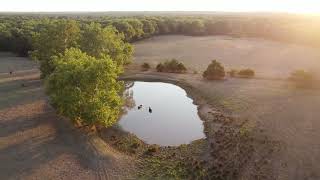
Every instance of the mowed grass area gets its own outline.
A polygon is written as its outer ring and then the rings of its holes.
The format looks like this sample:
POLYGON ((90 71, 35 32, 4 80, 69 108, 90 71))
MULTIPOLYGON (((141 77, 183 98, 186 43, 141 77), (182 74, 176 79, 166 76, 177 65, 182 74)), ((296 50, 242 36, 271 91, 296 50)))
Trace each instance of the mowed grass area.
POLYGON ((135 49, 135 61, 140 63, 149 62, 155 66, 157 63, 166 59, 176 58, 185 63, 187 67, 202 72, 207 66, 211 60, 216 59, 224 64, 228 68, 245 68, 247 67, 256 70, 257 75, 261 77, 286 78, 291 71, 298 69, 303 69, 317 72, 320 68, 320 51, 316 48, 261 39, 251 38, 236 38, 225 36, 208 36, 198 37, 174 35, 169 35, 167 36, 158 36, 134 43, 135 49))

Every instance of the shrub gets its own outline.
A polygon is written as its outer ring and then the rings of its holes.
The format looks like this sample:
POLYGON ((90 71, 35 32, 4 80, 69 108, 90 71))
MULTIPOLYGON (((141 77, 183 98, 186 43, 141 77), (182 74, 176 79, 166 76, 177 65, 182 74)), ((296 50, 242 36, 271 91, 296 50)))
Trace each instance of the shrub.
POLYGON ((163 63, 159 63, 156 68, 158 72, 162 72, 179 73, 185 73, 187 70, 183 63, 182 63, 175 59, 171 59, 173 60, 168 60, 163 63))
POLYGON ((310 87, 312 86, 314 81, 315 81, 315 79, 314 75, 310 72, 309 72, 302 70, 297 70, 293 72, 290 75, 289 80, 290 80, 294 82, 295 82, 297 87, 310 87))
POLYGON ((161 63, 159 63, 156 67, 157 71, 159 72, 163 72, 164 70, 164 65, 161 63))
POLYGON ((238 71, 235 69, 231 69, 228 73, 230 77, 235 77, 237 75, 238 71))
POLYGON ((122 84, 116 80, 120 72, 119 67, 110 58, 106 56, 100 59, 89 56, 78 49, 71 48, 66 50, 64 54, 53 57, 53 61, 55 68, 53 72, 46 78, 46 90, 52 104, 54 106, 58 113, 66 117, 75 122, 85 125, 93 126, 98 125, 109 127, 115 123, 119 116, 123 102, 122 98, 118 95, 122 88, 122 84))
POLYGON ((206 70, 205 72, 204 70, 203 77, 206 79, 210 80, 214 80, 223 79, 225 76, 225 71, 223 66, 218 61, 214 60, 208 65, 208 66, 206 70))
POLYGON ((143 63, 141 66, 142 70, 146 71, 150 69, 152 67, 148 64, 150 63, 143 63))
POLYGON ((255 74, 254 70, 247 68, 249 69, 243 69, 238 72, 238 75, 241 77, 247 78, 251 78, 255 76, 255 74))
POLYGON ((148 148, 145 152, 146 155, 152 155, 160 150, 160 147, 157 145, 150 145, 150 147, 148 147, 148 148))

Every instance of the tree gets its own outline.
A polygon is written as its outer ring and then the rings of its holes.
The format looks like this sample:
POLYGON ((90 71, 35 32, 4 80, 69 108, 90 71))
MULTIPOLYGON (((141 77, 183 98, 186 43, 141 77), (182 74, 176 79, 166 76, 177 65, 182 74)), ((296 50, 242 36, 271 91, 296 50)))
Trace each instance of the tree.
POLYGON ((243 69, 238 72, 238 75, 241 77, 247 78, 251 78, 255 76, 255 74, 254 70, 247 68, 249 69, 243 69))
POLYGON ((46 90, 52 104, 56 109, 59 114, 69 118, 73 121, 77 121, 84 125, 89 125, 91 126, 100 125, 108 127, 115 123, 118 118, 123 103, 119 93, 122 87, 122 83, 118 82, 117 78, 120 72, 121 72, 117 65, 108 57, 104 56, 99 59, 90 56, 82 52, 78 49, 73 48, 65 50, 64 54, 52 57, 55 69, 46 80, 46 90))
POLYGON ((142 64, 141 67, 143 71, 147 71, 151 68, 150 64, 145 62, 145 63, 142 64))
POLYGON ((135 35, 133 36, 132 40, 137 40, 142 38, 144 34, 143 27, 142 21, 141 23, 138 19, 129 19, 127 20, 130 25, 132 26, 135 31, 135 35))
POLYGON ((80 30, 79 26, 77 22, 73 20, 53 20, 55 21, 50 21, 43 25, 44 26, 39 32, 34 34, 32 40, 33 38, 33 46, 34 50, 31 54, 32 58, 40 61, 41 78, 43 78, 50 74, 54 69, 51 57, 60 53, 62 53, 67 49, 73 47, 78 47, 78 41, 80 37, 80 30))
POLYGON ((208 65, 208 66, 206 70, 205 72, 204 70, 203 77, 206 79, 210 80, 214 80, 223 79, 225 76, 225 71, 223 66, 218 61, 214 60, 208 65))
POLYGON ((140 21, 144 24, 143 25, 144 37, 149 37, 153 35, 156 31, 156 23, 153 23, 155 22, 148 20, 144 19, 140 21))
POLYGON ((314 86, 316 79, 315 80, 315 75, 313 73, 303 70, 294 70, 290 75, 289 80, 293 81, 297 87, 302 88, 309 88, 313 86, 314 86))
POLYGON ((156 68, 158 72, 162 72, 179 73, 185 73, 187 70, 183 63, 182 63, 175 59, 170 59, 172 60, 168 60, 163 63, 159 63, 156 68))
POLYGON ((129 24, 126 20, 116 20, 118 21, 114 21, 112 24, 119 32, 123 33, 125 37, 125 41, 130 42, 133 38, 135 35, 135 29, 131 26, 133 25, 129 24))
POLYGON ((7 23, 0 23, 0 51, 7 51, 11 50, 12 43, 11 38, 12 38, 12 34, 10 30, 10 25, 7 23))
POLYGON ((114 27, 110 26, 104 27, 103 29, 99 23, 92 23, 84 27, 80 42, 80 46, 81 50, 89 55, 94 57, 99 58, 106 56, 110 56, 110 58, 114 60, 117 65, 121 66, 130 62, 132 56, 133 50, 132 46, 130 44, 123 41, 124 38, 122 34, 117 33, 117 31, 114 27))

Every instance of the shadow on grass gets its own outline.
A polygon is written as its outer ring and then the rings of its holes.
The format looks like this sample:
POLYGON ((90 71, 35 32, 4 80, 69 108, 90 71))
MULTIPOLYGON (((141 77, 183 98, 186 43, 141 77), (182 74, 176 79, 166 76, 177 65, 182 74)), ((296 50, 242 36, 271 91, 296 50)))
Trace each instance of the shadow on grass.
POLYGON ((35 171, 46 165, 53 165, 51 163, 62 155, 66 155, 74 157, 81 167, 85 169, 97 170, 96 160, 101 157, 98 156, 94 148, 90 147, 90 137, 81 133, 72 127, 69 122, 58 117, 53 109, 46 103, 42 113, 27 118, 23 117, 19 117, 15 119, 6 119, 6 121, 0 122, 0 139, 9 142, 7 146, 4 144, 0 146, 0 179, 19 179, 25 176, 31 175, 35 171), (49 125, 49 130, 41 129, 42 127, 49 125), (15 136, 20 132, 20 140, 15 136), (25 132, 32 131, 32 135, 25 132))
POLYGON ((41 85, 41 81, 38 79, 33 79, 29 80, 22 80, 12 81, 0 84, 0 110, 11 107, 19 105, 27 104, 45 98, 45 96, 43 88, 41 85))

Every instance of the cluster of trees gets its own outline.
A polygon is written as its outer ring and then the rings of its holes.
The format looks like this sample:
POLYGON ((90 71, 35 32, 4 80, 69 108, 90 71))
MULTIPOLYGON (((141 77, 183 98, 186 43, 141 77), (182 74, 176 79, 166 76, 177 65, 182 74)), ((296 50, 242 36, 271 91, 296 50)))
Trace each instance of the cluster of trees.
POLYGON ((0 51, 11 51, 16 53, 21 56, 27 56, 29 51, 33 50, 32 41, 33 35, 43 31, 47 24, 53 21, 68 20, 72 19, 79 25, 81 29, 92 22, 99 23, 102 28, 112 26, 116 29, 117 32, 122 33, 126 42, 131 42, 156 35, 173 34, 191 35, 195 36, 210 35, 227 35, 241 37, 255 37, 306 44, 311 45, 320 45, 320 18, 275 15, 263 16, 253 15, 247 16, 243 15, 235 16, 222 15, 174 16, 94 16, 28 16, 8 16, 2 15, 0 18, 0 51))
POLYGON ((113 26, 102 27, 100 23, 93 23, 80 25, 77 21, 62 19, 60 20, 50 20, 43 22, 40 29, 32 33, 30 40, 32 51, 29 51, 29 55, 40 63, 41 77, 45 80, 46 90, 52 104, 56 109, 58 113, 81 125, 92 126, 110 126, 117 120, 120 113, 123 102, 121 95, 124 83, 117 81, 119 75, 123 70, 123 65, 129 63, 131 59, 133 50, 131 45, 125 42, 123 34, 119 33, 113 26))
MULTIPOLYGON (((208 80, 219 80, 224 78, 226 74, 224 66, 219 62, 217 60, 213 60, 208 66, 206 70, 202 73, 203 77, 204 78, 208 80)), ((232 77, 251 78, 255 76, 255 72, 253 69, 247 68, 246 69, 242 69, 238 71, 238 70, 232 69, 227 73, 232 77)))
POLYGON ((156 67, 157 71, 160 72, 178 73, 185 73, 187 70, 183 63, 182 63, 175 59, 170 59, 172 60, 168 60, 162 63, 159 63, 156 67))

